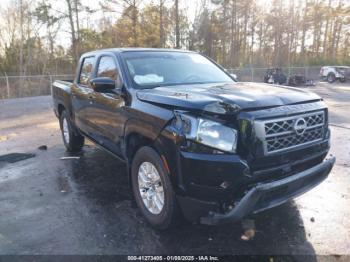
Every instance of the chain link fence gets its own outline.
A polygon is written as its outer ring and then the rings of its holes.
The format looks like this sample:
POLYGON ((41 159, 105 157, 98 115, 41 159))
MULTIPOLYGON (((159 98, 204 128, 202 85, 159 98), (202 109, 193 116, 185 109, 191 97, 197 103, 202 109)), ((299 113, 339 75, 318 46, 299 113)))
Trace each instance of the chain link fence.
POLYGON ((30 76, 0 76, 0 99, 16 98, 37 96, 46 95, 51 95, 51 85, 54 81, 59 80, 73 80, 74 76, 72 75, 34 75, 30 76))
MULTIPOLYGON (((264 81, 264 77, 266 73, 269 68, 239 68, 237 69, 228 69, 229 72, 237 75, 239 81, 246 82, 262 82, 264 81)), ((308 79, 313 80, 317 80, 319 79, 319 75, 321 68, 321 66, 316 66, 314 67, 283 67, 281 68, 283 72, 287 77, 295 75, 299 75, 304 76, 308 79)))
MULTIPOLYGON (((19 76, 0 76, 0 99, 16 98, 36 96, 47 95, 51 95, 51 84, 56 80, 73 80, 74 75, 70 75, 45 75, 19 76)), ((239 81, 258 82, 263 82, 266 72, 268 68, 240 68, 238 69, 228 69, 229 72, 237 75, 239 81)), ((284 67, 282 69, 285 75, 289 76, 294 75, 300 75, 304 76, 308 79, 318 80, 321 67, 284 67)))

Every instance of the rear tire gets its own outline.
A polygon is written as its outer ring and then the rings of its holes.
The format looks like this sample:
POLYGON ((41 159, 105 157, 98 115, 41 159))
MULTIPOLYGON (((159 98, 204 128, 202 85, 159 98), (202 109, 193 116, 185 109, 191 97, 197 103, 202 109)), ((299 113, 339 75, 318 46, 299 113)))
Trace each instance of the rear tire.
POLYGON ((84 137, 74 132, 72 124, 70 120, 70 118, 66 111, 65 110, 61 113, 60 118, 60 125, 62 136, 63 141, 66 148, 68 152, 77 152, 81 151, 81 150, 84 145, 84 137))
POLYGON ((136 202, 141 212, 148 222, 155 228, 164 230, 174 226, 179 219, 180 212, 176 201, 176 197, 168 173, 165 168, 162 160, 158 153, 150 147, 145 146, 138 150, 132 162, 131 173, 132 187, 136 202))
POLYGON ((336 78, 334 73, 329 73, 327 76, 327 82, 330 83, 334 83, 336 80, 336 78))
POLYGON ((346 78, 341 78, 338 80, 342 83, 345 83, 346 82, 346 78))

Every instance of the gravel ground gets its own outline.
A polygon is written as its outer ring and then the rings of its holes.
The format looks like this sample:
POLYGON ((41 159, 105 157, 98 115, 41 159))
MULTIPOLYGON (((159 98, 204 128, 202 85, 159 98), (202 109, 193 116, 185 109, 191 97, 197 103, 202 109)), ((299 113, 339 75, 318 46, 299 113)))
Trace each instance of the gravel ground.
MULTIPOLYGON (((202 254, 223 255, 227 254, 276 255, 334 255, 338 262, 339 255, 350 255, 350 105, 350 85, 331 84, 322 83, 309 89, 321 95, 329 105, 332 134, 332 146, 331 153, 337 157, 337 162, 329 178, 319 186, 301 197, 284 205, 259 214, 253 217, 257 231, 254 239, 247 242, 241 240, 242 228, 240 224, 235 224, 217 227, 186 224, 174 230, 162 232, 156 231, 149 227, 135 206, 129 189, 123 164, 91 144, 86 145, 79 159, 61 160, 62 156, 68 156, 62 144, 57 120, 52 111, 50 97, 41 97, 5 100, 0 100, 0 157, 10 153, 28 153, 36 156, 14 163, 0 162, 0 254, 84 254, 202 254), (47 145, 48 150, 38 150, 41 145, 47 145)), ((306 258, 295 256, 302 262, 306 258)))

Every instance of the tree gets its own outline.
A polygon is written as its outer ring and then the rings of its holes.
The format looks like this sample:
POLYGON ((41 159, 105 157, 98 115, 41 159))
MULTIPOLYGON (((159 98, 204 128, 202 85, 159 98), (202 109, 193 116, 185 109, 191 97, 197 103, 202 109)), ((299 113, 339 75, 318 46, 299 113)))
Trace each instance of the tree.
POLYGON ((159 35, 160 47, 165 47, 165 38, 164 21, 164 7, 166 0, 159 0, 159 35))
POLYGON ((179 8, 179 0, 175 0, 175 28, 176 42, 176 46, 175 46, 178 50, 180 47, 180 25, 179 8))
POLYGON ((189 19, 185 1, 155 0, 100 0, 102 14, 97 22, 93 24, 82 23, 96 10, 89 10, 84 4, 86 0, 10 0, 10 5, 6 8, 2 6, 0 16, 0 75, 12 73, 20 75, 39 74, 50 72, 71 72, 81 54, 90 50, 111 47, 129 47, 133 46, 183 48, 199 51, 208 55, 226 67, 312 65, 337 64, 350 64, 350 2, 343 0, 271 0, 270 6, 259 0, 197 0, 198 7, 193 24, 189 19), (69 48, 62 47, 67 44, 60 39, 69 39, 69 48))
POLYGON ((62 15, 58 16, 53 15, 52 5, 44 0, 42 0, 38 5, 34 11, 33 14, 36 19, 37 19, 38 23, 40 23, 45 27, 49 44, 50 55, 50 59, 54 58, 55 41, 58 33, 61 28, 62 20, 62 15))

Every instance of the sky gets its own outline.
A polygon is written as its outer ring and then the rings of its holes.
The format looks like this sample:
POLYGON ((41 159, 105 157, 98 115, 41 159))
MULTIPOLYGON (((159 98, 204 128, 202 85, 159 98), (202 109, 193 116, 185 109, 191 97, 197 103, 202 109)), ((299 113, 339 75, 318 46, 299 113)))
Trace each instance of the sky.
MULTIPOLYGON (((198 4, 199 2, 200 4, 201 0, 180 0, 180 3, 184 9, 185 10, 186 10, 188 14, 190 19, 193 20, 195 15, 195 11, 198 4)), ((93 9, 99 8, 99 0, 92 1, 90 0, 82 0, 82 2, 83 4, 88 6, 93 9)), ((0 0, 0 8, 6 7, 10 4, 17 1, 17 2, 20 0, 0 0)), ((151 0, 146 0, 146 2, 149 2, 151 0)), ((171 0, 167 1, 170 2, 171 2, 171 0)))
MULTIPOLYGON (((195 16, 198 5, 202 0, 179 0, 180 5, 187 13, 188 17, 191 22, 195 19, 195 16)), ((80 17, 83 25, 87 23, 91 25, 98 25, 97 21, 101 18, 103 12, 97 12, 91 15, 83 17, 80 17)), ((65 47, 69 47, 70 42, 68 33, 69 29, 68 24, 66 28, 64 24, 59 35, 61 35, 56 39, 61 39, 61 43, 59 43, 65 47)), ((87 0, 81 0, 83 5, 87 6, 93 10, 97 10, 101 8, 99 4, 100 0, 93 0, 95 1, 87 0)), ((9 5, 20 2, 18 0, 0 0, 0 9, 6 9, 9 5)), ((56 0, 56 5, 53 6, 54 9, 60 10, 60 0, 56 0)), ((157 0, 144 0, 145 3, 153 2, 157 3, 157 0)), ((168 0, 168 6, 172 4, 173 0, 168 0)), ((94 28, 97 29, 99 28, 94 28)))

